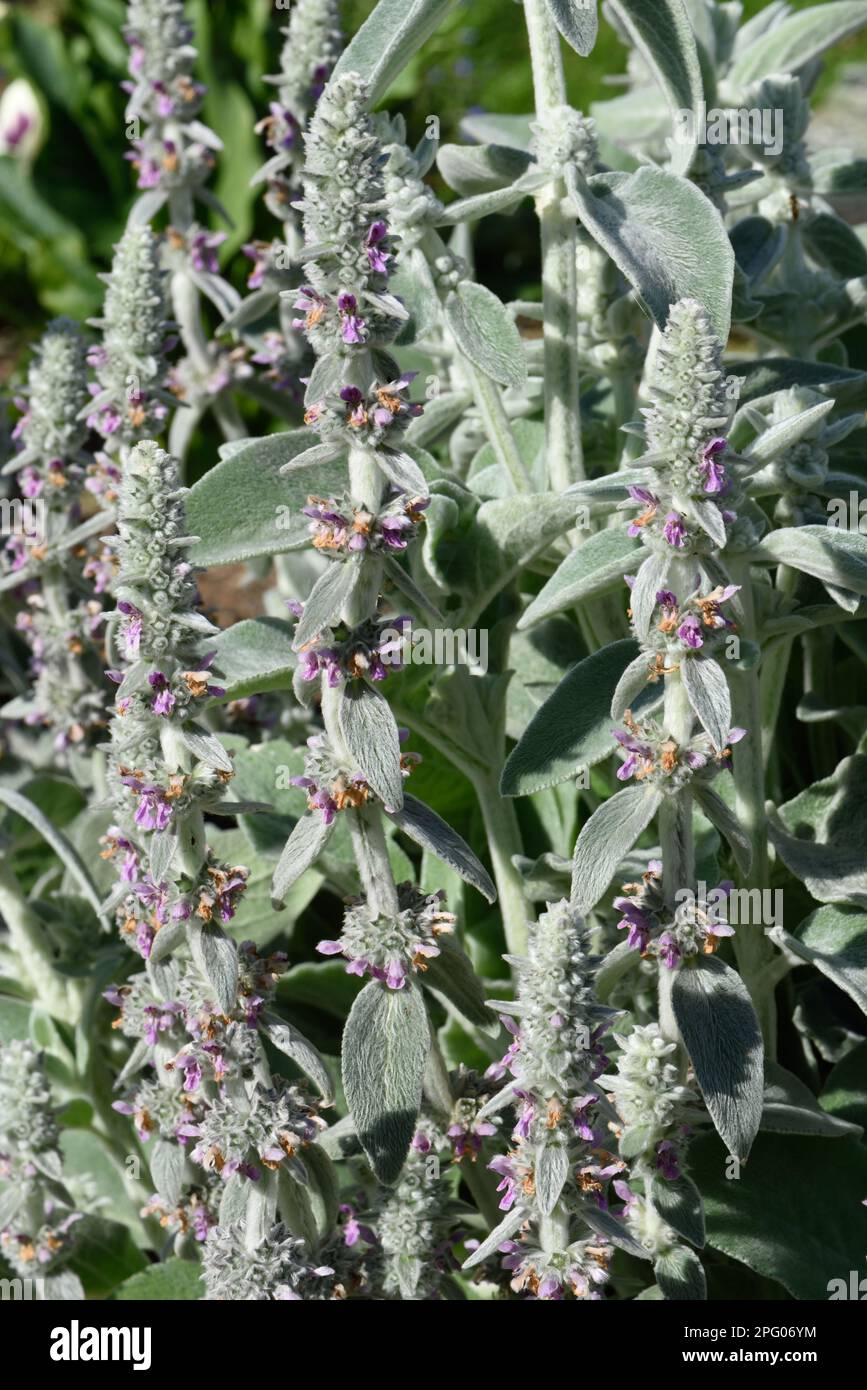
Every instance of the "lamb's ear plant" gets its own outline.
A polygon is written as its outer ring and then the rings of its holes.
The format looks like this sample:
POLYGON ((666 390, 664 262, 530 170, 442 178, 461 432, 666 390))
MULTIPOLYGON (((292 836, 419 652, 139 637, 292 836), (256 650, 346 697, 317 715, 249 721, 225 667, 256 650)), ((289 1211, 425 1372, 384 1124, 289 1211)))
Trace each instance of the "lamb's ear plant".
POLYGON ((689 1300, 732 1297, 746 1265, 757 1299, 816 1299, 863 1261, 865 1035, 864 654, 867 542, 862 532, 867 256, 857 203, 867 188, 863 158, 812 144, 810 104, 826 49, 867 23, 864 6, 841 0, 795 12, 777 0, 743 23, 740 5, 697 0, 523 0, 512 40, 533 81, 534 112, 471 111, 456 130, 419 129, 381 107, 456 2, 379 0, 357 33, 345 34, 337 0, 298 0, 273 38, 267 106, 257 96, 257 236, 230 259, 210 179, 221 144, 205 123, 190 16, 180 0, 132 0, 128 7, 127 152, 139 185, 89 337, 67 320, 51 322, 29 365, 4 475, 45 521, 8 537, 0 579, 4 634, 0 1006, 0 1254, 18 1277, 38 1262, 52 1298, 113 1295, 219 1300, 689 1300), (519 212, 538 221, 538 255, 509 303, 493 293, 480 223, 519 212), (618 95, 578 110, 565 74, 593 54, 601 24, 629 49, 618 95), (235 621, 226 576, 265 594, 261 610, 235 621), (836 1175, 817 1202, 814 1171, 823 1164, 836 1175))

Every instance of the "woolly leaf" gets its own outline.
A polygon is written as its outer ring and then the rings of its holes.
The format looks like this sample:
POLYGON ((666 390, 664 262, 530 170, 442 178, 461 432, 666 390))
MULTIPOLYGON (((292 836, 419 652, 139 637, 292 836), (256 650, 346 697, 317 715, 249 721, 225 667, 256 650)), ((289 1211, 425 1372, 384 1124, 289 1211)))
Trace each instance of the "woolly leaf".
POLYGON ((498 298, 489 290, 476 282, 464 281, 447 298, 445 306, 446 318, 459 348, 472 363, 495 382, 520 390, 526 384, 527 368, 524 347, 516 325, 498 298))
MULTIPOLYGON (((631 40, 659 83, 675 121, 685 112, 692 112, 695 117, 705 94, 696 41, 684 0, 608 0, 611 12, 631 40)), ((682 132, 670 143, 672 171, 684 175, 691 166, 696 151, 694 119, 692 140, 685 139, 682 132)))
POLYGON ((654 1273, 658 1286, 665 1300, 681 1300, 702 1301, 707 1299, 707 1286, 703 1268, 695 1252, 684 1246, 679 1246, 658 1257, 654 1263, 654 1273))
POLYGON ((333 77, 358 72, 368 85, 370 107, 376 105, 418 50, 434 32, 455 4, 457 0, 379 0, 372 12, 345 49, 335 68, 333 77))
POLYGON ((215 922, 202 923, 192 917, 187 923, 187 935, 193 959, 214 993, 215 1001, 223 1013, 229 1014, 237 1005, 238 969, 237 950, 235 944, 215 922))
POLYGON ((719 1135, 736 1158, 746 1161, 761 1120, 763 1097, 763 1046, 761 1032, 749 994, 739 976, 715 956, 704 956, 681 965, 672 982, 672 1002, 674 1014, 704 1098, 719 1135))
POLYGON ((590 536, 580 546, 569 553, 539 593, 531 602, 519 621, 519 630, 524 630, 540 620, 562 611, 587 598, 594 597, 618 586, 633 563, 640 546, 622 528, 609 528, 590 536))
POLYGON ((392 821, 418 844, 450 867, 491 902, 496 900, 497 893, 490 877, 473 852, 460 836, 429 807, 414 797, 406 795, 401 809, 389 812, 392 821))
POLYGON ((724 672, 715 660, 705 657, 686 657, 680 664, 681 677, 690 704, 703 728, 708 734, 719 751, 726 747, 731 726, 731 697, 724 672))
POLYGON ((554 23, 565 40, 580 56, 585 57, 591 53, 596 41, 598 30, 598 16, 596 0, 545 0, 545 4, 554 23))
POLYGON ((624 788, 598 807, 584 825, 576 843, 573 861, 571 901, 582 915, 589 913, 603 895, 623 858, 629 853, 658 810, 663 794, 650 785, 635 785, 624 788))
POLYGON ((272 904, 275 910, 281 908, 289 889, 316 860, 324 849, 334 830, 334 823, 327 824, 319 811, 303 815, 296 823, 284 847, 272 879, 271 890, 272 904))
POLYGON ((398 728, 390 706, 381 693, 362 681, 347 683, 342 690, 338 708, 338 720, 340 731, 353 762, 389 812, 401 811, 404 801, 398 728))
POLYGON ((400 1175, 414 1133, 422 1097, 422 1084, 431 1042, 427 1013, 420 991, 409 982, 400 990, 392 990, 373 980, 357 996, 347 1021, 342 1044, 342 1074, 347 1103, 359 1137, 379 1181, 392 1185, 400 1175))

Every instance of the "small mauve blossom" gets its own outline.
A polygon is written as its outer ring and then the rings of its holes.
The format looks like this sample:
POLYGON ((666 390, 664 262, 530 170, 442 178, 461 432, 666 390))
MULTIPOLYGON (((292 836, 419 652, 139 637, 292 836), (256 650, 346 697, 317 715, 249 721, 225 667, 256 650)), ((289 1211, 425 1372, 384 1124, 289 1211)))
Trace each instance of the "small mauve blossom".
POLYGON ((118 611, 128 620, 121 625, 121 634, 124 644, 124 654, 128 660, 135 660, 139 655, 142 630, 142 613, 132 604, 124 600, 120 600, 117 605, 118 611))
POLYGON ((381 244, 388 235, 388 229, 385 223, 377 220, 371 227, 366 238, 366 245, 368 260, 372 271, 388 275, 388 262, 391 258, 389 253, 385 252, 381 249, 381 244))
POLYGON ((725 469, 721 462, 717 461, 719 455, 724 454, 728 446, 726 438, 714 438, 704 447, 702 455, 701 469, 705 476, 704 491, 709 494, 715 494, 724 491, 726 486, 726 478, 725 469))
POLYGON ((681 1171, 678 1164, 676 1146, 669 1140, 663 1140, 657 1145, 656 1154, 656 1166, 665 1180, 674 1181, 681 1177, 681 1171))
POLYGON ((670 932, 666 931, 659 937, 657 945, 660 958, 669 969, 674 969, 680 961, 680 952, 674 935, 670 932))
POLYGON ((632 521, 628 528, 628 534, 633 537, 641 536, 642 529, 654 519, 660 505, 659 500, 650 490, 640 486, 630 485, 627 489, 627 493, 634 501, 644 504, 645 509, 643 513, 632 521))
POLYGON ((617 923, 618 929, 628 929, 627 944, 632 948, 644 952, 649 944, 652 923, 649 917, 632 899, 625 897, 619 897, 614 900, 614 908, 623 913, 623 918, 617 923))
POLYGON ((135 815, 135 821, 142 829, 160 831, 167 827, 171 819, 171 803, 163 788, 156 785, 146 784, 132 774, 121 778, 123 783, 138 795, 138 805, 135 815))
POLYGON ((156 694, 151 706, 155 714, 166 716, 170 715, 176 704, 176 698, 164 673, 160 671, 154 671, 148 674, 148 682, 156 694))
POLYGON ((190 248, 191 263, 194 269, 216 275, 219 271, 219 264, 217 256, 217 249, 226 239, 228 234, 224 232, 210 233, 200 230, 193 238, 190 248))
POLYGON ((699 649, 705 644, 701 632, 701 626, 699 618, 693 614, 689 614, 678 627, 677 634, 681 641, 688 647, 692 649, 699 649))
POLYGON ((652 771, 654 766, 652 749, 638 740, 631 733, 614 729, 612 734, 616 740, 626 751, 628 755, 616 774, 618 780, 625 781, 635 775, 642 777, 652 771))
POLYGON ((350 293, 342 293, 338 299, 338 307, 341 317, 341 334, 343 341, 349 344, 358 344, 366 341, 366 327, 364 318, 358 312, 358 305, 356 297, 350 293))
POLYGON ((664 538, 668 544, 675 548, 683 548, 686 537, 686 530, 683 519, 676 511, 671 511, 667 514, 663 532, 664 538))

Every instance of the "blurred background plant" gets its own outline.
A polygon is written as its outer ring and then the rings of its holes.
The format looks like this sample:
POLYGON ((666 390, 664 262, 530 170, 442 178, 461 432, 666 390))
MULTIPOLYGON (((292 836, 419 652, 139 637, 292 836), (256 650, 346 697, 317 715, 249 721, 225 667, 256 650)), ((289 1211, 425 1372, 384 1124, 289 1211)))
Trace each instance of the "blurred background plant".
MULTIPOLYGON (((125 147, 123 79, 128 55, 122 36, 124 0, 0 0, 0 383, 14 374, 22 354, 52 316, 63 313, 81 319, 96 312, 103 292, 97 274, 106 269, 134 195, 132 172, 119 156, 125 147)), ((275 69, 288 6, 269 0, 191 0, 189 12, 196 29, 200 76, 209 88, 203 116, 226 144, 215 189, 235 223, 220 252, 221 263, 239 283, 245 266, 236 253, 243 243, 272 234, 272 221, 249 179, 262 163, 262 146, 252 127, 267 108, 270 90, 262 77, 275 69)), ((395 84, 387 103, 407 117, 410 130, 422 131, 429 116, 438 117, 444 141, 456 138, 459 121, 470 109, 522 114, 533 107, 531 78, 517 0, 464 0, 395 84)), ((516 217, 487 219, 478 252, 480 277, 504 298, 525 297, 538 277, 536 227, 530 203, 516 217)), ((582 109, 611 93, 609 74, 625 70, 626 53, 611 27, 604 23, 590 59, 565 51, 571 101, 582 109)), ((857 36, 830 54, 817 99, 839 82, 842 67, 867 60, 867 37, 857 36)), ((373 0, 344 0, 345 31, 353 33, 373 7, 373 0)), ((746 16, 762 8, 763 0, 744 0, 746 16)), ((794 8, 805 8, 816 0, 793 0, 794 8)))

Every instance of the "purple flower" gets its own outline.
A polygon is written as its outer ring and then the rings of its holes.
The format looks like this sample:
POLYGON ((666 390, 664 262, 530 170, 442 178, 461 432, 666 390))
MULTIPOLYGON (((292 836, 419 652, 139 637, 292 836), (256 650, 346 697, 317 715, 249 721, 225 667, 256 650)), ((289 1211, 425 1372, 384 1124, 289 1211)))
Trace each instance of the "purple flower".
POLYGON ((643 528, 654 519, 660 505, 659 500, 651 491, 643 487, 631 485, 627 487, 627 494, 635 501, 644 504, 645 509, 643 513, 632 521, 628 528, 628 535, 635 537, 639 536, 643 528))
POLYGON ((488 1165, 489 1169, 500 1176, 502 1180, 497 1187, 497 1191, 504 1194, 499 1203, 500 1210, 509 1211, 512 1207, 520 1194, 520 1176, 514 1160, 509 1155, 497 1155, 488 1165))
POLYGON ((148 682, 155 692, 155 697, 152 702, 153 713, 166 716, 170 715, 176 703, 176 698, 164 673, 160 671, 154 671, 148 674, 148 682))
POLYGON ((194 269, 212 274, 217 274, 219 270, 219 264, 217 256, 217 249, 226 239, 228 234, 224 232, 210 233, 201 230, 194 236, 190 246, 191 263, 194 269))
POLYGON ((692 649, 699 649, 705 644, 701 632, 701 624, 699 618, 694 614, 689 614, 677 629, 677 635, 686 646, 692 649))
POLYGON ((632 899, 625 897, 619 897, 614 900, 614 907, 624 914, 617 927, 628 930, 627 944, 632 948, 644 952, 647 948, 653 923, 650 918, 632 899))
POLYGON ((680 959, 680 952, 674 934, 666 930, 660 937, 657 944, 660 958, 669 969, 675 969, 680 959))
POLYGON ((377 221, 371 227, 366 238, 366 245, 368 260, 372 271, 388 275, 388 262, 391 258, 389 253, 385 252, 381 245, 389 233, 387 226, 383 221, 377 221))
POLYGON ((135 660, 139 655, 142 630, 142 613, 133 605, 127 601, 122 600, 117 603, 118 611, 128 620, 120 626, 123 640, 126 660, 135 660))
POLYGON ((657 1145, 656 1156, 656 1166, 665 1180, 672 1181, 679 1179, 681 1174, 677 1159, 677 1152, 674 1144, 669 1140, 663 1140, 657 1145))
POLYGON ((625 781, 635 775, 642 777, 652 771, 654 766, 652 749, 647 745, 640 742, 630 733, 620 730, 612 730, 613 735, 618 743, 625 749, 628 755, 616 774, 619 780, 625 781))
POLYGON ((663 531, 663 535, 668 544, 676 548, 683 548, 686 536, 686 529, 682 518, 679 513, 672 511, 667 514, 663 531))
POLYGON ((133 774, 120 778, 123 783, 138 795, 138 804, 135 816, 135 823, 145 830, 163 831, 171 821, 171 803, 163 788, 156 785, 144 783, 133 774))
POLYGON ((366 331, 365 320, 358 313, 358 306, 356 297, 350 293, 342 293, 338 299, 338 307, 341 317, 341 333, 344 342, 351 344, 363 343, 366 339, 366 331))
POLYGON ((721 462, 717 462, 717 456, 724 453, 727 448, 727 439, 718 437, 710 441, 703 449, 700 468, 705 477, 704 491, 709 494, 720 493, 725 489, 726 483, 725 469, 721 462))

